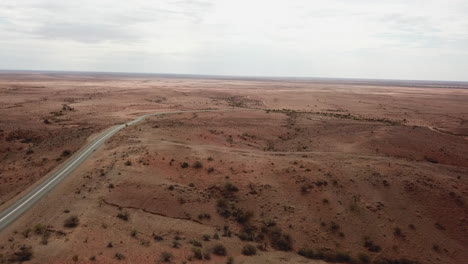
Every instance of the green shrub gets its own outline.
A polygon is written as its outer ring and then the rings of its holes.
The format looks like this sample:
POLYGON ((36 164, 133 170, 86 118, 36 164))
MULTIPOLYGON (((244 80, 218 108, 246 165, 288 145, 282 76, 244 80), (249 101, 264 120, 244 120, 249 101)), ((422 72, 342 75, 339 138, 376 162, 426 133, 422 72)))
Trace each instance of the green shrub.
POLYGON ((119 212, 117 215, 117 217, 125 221, 128 221, 129 220, 129 216, 128 212, 119 212))
POLYGON ((160 258, 161 262, 171 262, 173 259, 174 258, 172 253, 165 251, 160 254, 160 258))
POLYGON ((203 255, 201 249, 199 248, 192 248, 193 257, 200 260, 203 259, 203 255))
POLYGON ((219 243, 215 245, 214 246, 212 250, 213 254, 220 256, 226 256, 227 254, 227 250, 225 246, 219 243))
POLYGON ((14 252, 11 258, 10 257, 10 261, 15 262, 22 262, 31 260, 31 259, 33 255, 32 248, 27 246, 21 246, 18 251, 14 252))
POLYGON ((192 165, 194 169, 195 168, 198 169, 203 167, 203 164, 199 161, 197 161, 192 165))
POLYGON ((226 183, 224 186, 224 190, 229 193, 237 192, 239 191, 238 187, 231 183, 226 183))
POLYGON ((70 216, 70 217, 66 219, 64 223, 64 227, 70 228, 74 228, 74 227, 78 226, 79 222, 79 220, 77 216, 70 216))
POLYGON ((246 246, 245 244, 243 248, 242 249, 242 254, 248 256, 256 255, 257 251, 256 247, 252 245, 248 244, 246 246))

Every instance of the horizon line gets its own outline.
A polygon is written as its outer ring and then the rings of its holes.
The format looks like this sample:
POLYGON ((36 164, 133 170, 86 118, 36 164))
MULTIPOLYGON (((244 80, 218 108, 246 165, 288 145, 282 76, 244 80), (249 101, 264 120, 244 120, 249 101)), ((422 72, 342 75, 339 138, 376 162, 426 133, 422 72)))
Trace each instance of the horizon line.
MULTIPOLYGON (((95 71, 73 70, 47 70, 25 69, 0 69, 0 73, 8 72, 13 73, 72 73, 110 75, 160 75, 160 77, 178 76, 181 77, 191 77, 200 78, 201 77, 209 79, 234 79, 238 80, 240 79, 286 81, 334 81, 355 81, 348 84, 359 84, 359 82, 383 81, 392 82, 395 84, 402 84, 406 82, 409 83, 414 82, 426 86, 432 83, 435 84, 451 84, 468 85, 468 80, 440 80, 418 79, 406 79, 384 78, 353 77, 328 77, 296 76, 279 76, 257 75, 235 75, 213 74, 176 73, 148 72, 134 72, 112 71, 95 71)), ((458 87, 463 87, 468 88, 464 86, 455 86, 458 87)))

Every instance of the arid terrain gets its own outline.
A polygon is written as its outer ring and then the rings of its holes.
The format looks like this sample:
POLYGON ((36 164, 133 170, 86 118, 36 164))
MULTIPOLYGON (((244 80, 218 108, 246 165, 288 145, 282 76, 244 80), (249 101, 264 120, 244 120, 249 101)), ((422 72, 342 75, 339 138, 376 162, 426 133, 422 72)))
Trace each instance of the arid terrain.
POLYGON ((71 175, 13 224, 0 232, 0 263, 20 262, 35 263, 375 263, 379 264, 420 263, 466 263, 468 256, 468 84, 325 80, 278 80, 179 76, 12 72, 1 72, 0 80, 0 210, 4 209, 107 128, 130 121, 143 114, 184 110, 193 112, 149 117, 140 123, 126 127, 110 139, 71 175))

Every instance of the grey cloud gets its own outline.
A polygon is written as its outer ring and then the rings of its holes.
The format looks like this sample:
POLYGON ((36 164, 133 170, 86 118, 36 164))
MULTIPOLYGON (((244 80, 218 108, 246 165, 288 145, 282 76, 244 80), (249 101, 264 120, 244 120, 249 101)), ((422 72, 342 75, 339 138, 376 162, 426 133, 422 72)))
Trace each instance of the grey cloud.
POLYGON ((129 31, 114 25, 93 24, 81 23, 51 23, 49 24, 45 24, 32 31, 31 33, 36 36, 48 39, 68 39, 85 43, 93 43, 105 41, 126 42, 134 42, 139 40, 138 34, 133 34, 129 31))

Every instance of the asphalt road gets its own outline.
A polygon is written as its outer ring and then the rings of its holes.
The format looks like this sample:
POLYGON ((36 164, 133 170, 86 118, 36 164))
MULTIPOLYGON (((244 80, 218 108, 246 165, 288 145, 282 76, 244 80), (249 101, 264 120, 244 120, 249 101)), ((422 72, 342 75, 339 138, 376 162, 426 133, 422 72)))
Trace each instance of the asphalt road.
POLYGON ((92 142, 71 157, 57 170, 53 173, 45 180, 37 186, 13 203, 11 206, 0 213, 0 231, 2 230, 17 219, 50 191, 59 184, 62 180, 68 176, 78 167, 100 146, 108 139, 118 132, 120 130, 126 127, 137 123, 150 116, 182 113, 187 112, 207 112, 213 110, 196 110, 194 111, 184 111, 166 112, 143 115, 130 122, 110 128, 104 132, 92 142))

